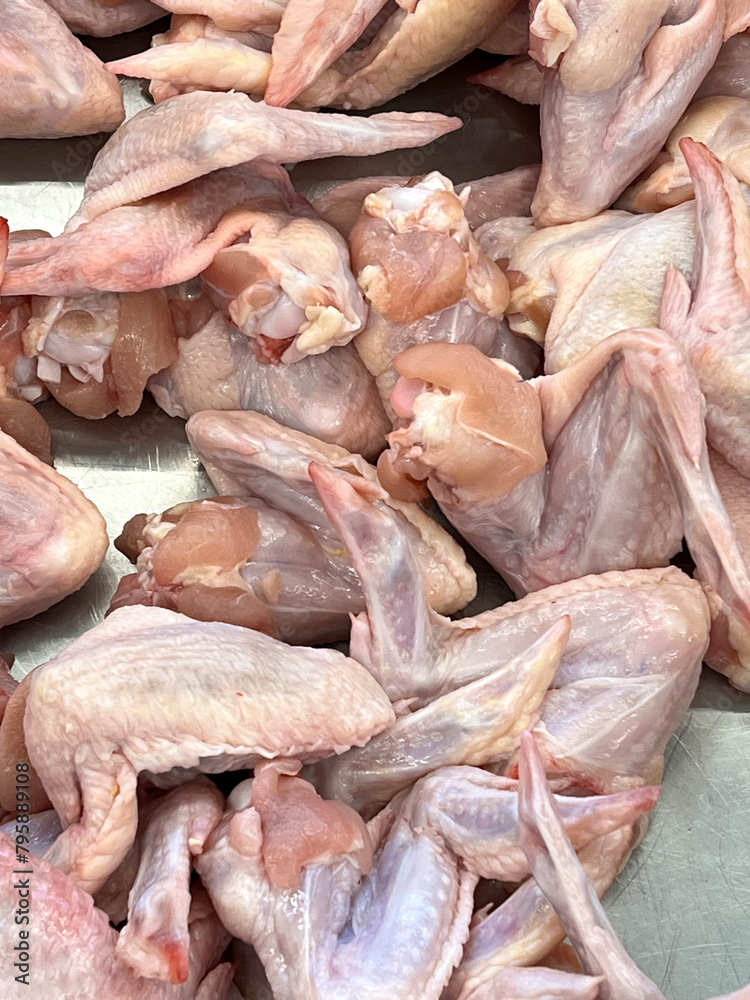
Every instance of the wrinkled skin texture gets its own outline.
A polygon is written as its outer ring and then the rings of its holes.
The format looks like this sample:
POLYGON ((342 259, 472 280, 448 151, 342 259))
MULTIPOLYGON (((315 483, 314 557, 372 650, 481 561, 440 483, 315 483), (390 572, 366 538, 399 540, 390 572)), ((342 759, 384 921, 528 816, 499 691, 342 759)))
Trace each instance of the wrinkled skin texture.
MULTIPOLYGON (((225 925, 238 937, 252 944, 260 956, 277 1000, 358 996, 437 999, 460 954, 471 914, 470 895, 480 873, 504 879, 527 869, 518 846, 517 801, 515 783, 473 768, 449 768, 418 783, 408 796, 401 796, 367 825, 375 851, 372 871, 357 858, 356 848, 338 847, 338 857, 309 861, 298 888, 284 890, 273 884, 263 852, 271 832, 265 824, 262 803, 256 799, 256 783, 244 783, 230 795, 230 808, 204 853, 197 860, 197 868, 225 925)), ((654 806, 656 789, 641 789, 638 793, 585 802, 572 799, 562 803, 572 835, 586 843, 600 831, 612 830, 654 806)), ((335 804, 306 798, 310 829, 315 827, 315 813, 335 804)), ((293 826, 286 837, 290 855, 299 850, 293 826)))
POLYGON ((57 13, 41 0, 16 0, 4 9, 0 39, 4 62, 2 99, 0 103, 0 138, 53 138, 115 130, 125 117, 122 95, 115 75, 108 72, 95 55, 72 35, 57 13))
POLYGON ((353 272, 370 306, 367 326, 354 343, 359 353, 375 380, 387 413, 396 418, 389 399, 398 376, 391 362, 395 355, 416 344, 436 341, 472 343, 485 353, 493 351, 509 296, 508 283, 501 269, 481 252, 463 212, 468 193, 457 197, 449 180, 434 171, 413 186, 385 188, 364 198, 362 214, 350 233, 353 272))
POLYGON ((750 214, 734 175, 704 146, 686 137, 681 143, 695 185, 698 232, 695 262, 690 287, 680 273, 672 269, 668 274, 662 306, 661 325, 686 349, 706 400, 706 427, 708 443, 746 477, 750 477, 750 413, 747 405, 750 392, 750 214))
POLYGON ((205 288, 216 304, 247 337, 259 360, 275 364, 296 362, 307 356, 321 354, 335 346, 345 346, 364 327, 367 308, 351 271, 349 247, 332 226, 305 213, 259 212, 251 222, 244 241, 220 251, 202 277, 205 288))
MULTIPOLYGON (((433 711, 407 715, 365 747, 317 768, 338 794, 363 803, 392 786, 402 787, 409 777, 446 763, 448 755, 466 751, 470 731, 457 733, 453 717, 474 684, 496 671, 498 662, 509 656, 519 657, 564 615, 571 619, 571 634, 535 726, 550 774, 595 790, 613 790, 659 779, 665 745, 688 707, 696 687, 709 630, 708 606, 700 586, 675 568, 606 573, 552 586, 477 616, 451 622, 430 610, 418 577, 409 540, 383 505, 363 499, 342 477, 315 473, 316 485, 363 581, 368 611, 354 620, 349 651, 387 687, 412 700, 411 709, 427 704, 433 711), (429 745, 424 733, 437 732, 441 740, 429 745)), ((513 767, 513 757, 506 756, 498 766, 513 767)))
POLYGON ((32 315, 23 336, 25 355, 36 360, 38 377, 62 405, 81 416, 97 419, 117 410, 120 416, 132 415, 139 408, 148 377, 177 360, 177 344, 172 325, 167 298, 162 290, 117 294, 105 292, 79 298, 59 297, 47 299, 32 297, 32 315))
POLYGON ((658 152, 718 54, 724 33, 723 4, 718 0, 648 0, 633 7, 624 0, 604 5, 591 0, 575 3, 569 0, 535 3, 531 24, 531 53, 546 70, 541 105, 543 168, 532 209, 535 220, 545 226, 586 219, 607 208, 658 152))
POLYGON ((74 33, 102 37, 107 37, 131 31, 150 23, 164 16, 164 9, 146 0, 123 0, 119 3, 102 5, 96 0, 49 0, 49 6, 55 10, 74 33))
POLYGON ((230 245, 250 229, 257 209, 270 202, 271 207, 290 208, 300 201, 292 190, 285 170, 273 164, 251 163, 217 171, 169 191, 145 198, 136 204, 122 204, 77 225, 59 236, 11 243, 2 288, 3 294, 22 294, 81 297, 98 291, 123 292, 156 289, 186 281, 210 265, 218 251, 230 245))
POLYGON ((140 770, 163 773, 174 767, 196 767, 211 774, 251 766, 263 758, 292 757, 311 761, 364 741, 394 720, 386 695, 359 664, 332 650, 293 649, 258 632, 218 623, 197 622, 161 608, 121 608, 32 675, 24 720, 28 758, 37 769, 65 830, 46 857, 90 892, 99 888, 122 860, 135 839, 137 821, 136 780, 140 770), (333 683, 340 694, 341 713, 319 712, 326 691, 333 683), (136 657, 140 661, 137 674, 122 668, 136 657), (84 683, 90 695, 84 704, 77 694, 84 683))
POLYGON ((163 103, 138 113, 119 129, 97 156, 85 183, 83 204, 69 224, 68 230, 108 210, 177 187, 212 171, 258 159, 280 163, 338 155, 361 156, 396 148, 425 144, 461 126, 461 120, 431 113, 390 113, 366 118, 320 114, 267 107, 241 94, 198 92, 184 95, 184 100, 163 103))
POLYGON ((684 116, 671 132, 664 149, 657 157, 641 178, 623 193, 617 204, 618 208, 636 212, 657 212, 695 197, 692 178, 679 144, 683 138, 689 137, 706 145, 740 181, 747 183, 750 179, 750 102, 745 98, 719 96, 693 102, 684 116))
POLYGON ((262 857, 265 835, 250 792, 241 799, 233 792, 229 810, 204 854, 197 861, 198 871, 224 924, 234 935, 252 944, 263 963, 276 1000, 343 1000, 353 994, 366 999, 389 995, 400 1000, 415 996, 429 1000, 437 1000, 453 966, 458 960, 470 917, 476 877, 469 875, 439 838, 417 836, 406 819, 399 816, 369 827, 376 851, 373 870, 363 881, 362 865, 351 852, 305 869, 299 889, 279 889, 270 882, 262 857))
MULTIPOLYGON (((375 470, 358 456, 290 430, 259 414, 206 412, 189 420, 187 435, 220 493, 233 495, 182 505, 150 518, 140 515, 131 521, 116 544, 137 566, 137 575, 125 578, 111 606, 140 603, 167 607, 203 620, 222 620, 267 632, 286 641, 310 643, 349 638, 350 616, 365 609, 361 585, 344 546, 319 502, 308 471, 310 461, 358 470, 364 481, 377 484, 375 470)), ((442 613, 454 613, 476 595, 476 579, 462 551, 452 538, 416 505, 390 499, 391 509, 414 548, 417 571, 425 580, 430 604, 442 613)))
POLYGON ((0 431, 0 551, 2 558, 0 569, 0 626, 34 616, 80 588, 103 561, 108 545, 105 521, 96 508, 75 485, 21 447, 11 437, 0 431))
POLYGON ((299 97, 304 104, 305 92, 319 77, 324 76, 324 71, 357 40, 364 29, 385 5, 386 0, 351 0, 331 6, 323 0, 288 0, 273 42, 271 68, 265 93, 265 100, 272 105, 285 107, 299 97))
MULTIPOLYGON (((118 936, 104 913, 96 908, 90 895, 82 890, 66 875, 41 858, 35 857, 33 861, 33 913, 39 940, 37 947, 37 962, 30 977, 31 987, 12 981, 5 983, 6 995, 14 1000, 24 997, 39 1000, 54 996, 58 1000, 98 1000, 103 997, 113 1000, 198 1000, 199 987, 207 972, 217 962, 230 938, 210 908, 202 905, 203 916, 197 909, 190 928, 190 972, 188 981, 180 988, 140 978, 114 959, 118 936)), ((11 879, 5 878, 0 926, 0 949, 7 968, 11 969, 18 953, 11 950, 18 941, 19 928, 12 923, 19 895, 11 879)), ((19 867, 14 844, 3 833, 0 837, 0 864, 5 872, 19 867)))
POLYGON ((270 365, 260 363, 250 348, 246 337, 216 312, 191 335, 178 341, 178 358, 176 363, 150 379, 148 387, 160 407, 170 414, 187 418, 203 410, 254 410, 284 425, 372 460, 382 451, 390 424, 384 410, 374 381, 351 344, 319 355, 310 355, 292 365, 270 365))
POLYGON ((654 215, 634 216, 621 212, 607 212, 586 221, 523 234, 511 251, 508 272, 512 296, 507 312, 510 328, 545 345, 545 373, 553 374, 581 359, 589 350, 616 331, 658 324, 666 272, 672 264, 688 275, 692 268, 695 246, 695 205, 685 204, 654 215))
POLYGON ((444 0, 430 0, 409 10, 399 9, 390 16, 373 40, 364 50, 345 55, 335 65, 344 77, 330 102, 342 108, 367 108, 382 104, 441 71, 471 51, 494 25, 498 24, 513 7, 515 0, 488 1, 474 0, 459 7, 444 0))
POLYGON ((210 834, 222 819, 224 800, 218 789, 208 781, 195 782, 179 787, 168 793, 149 814, 140 837, 140 858, 138 872, 129 896, 128 921, 119 936, 115 950, 116 958, 138 975, 177 984, 188 982, 190 975, 190 948, 189 915, 191 902, 190 881, 193 857, 201 853, 210 834))
POLYGON ((398 495, 398 475, 425 480, 453 525, 493 563, 519 593, 594 572, 665 564, 686 538, 708 598, 715 630, 726 632, 725 643, 733 652, 733 666, 719 666, 741 690, 748 686, 750 623, 750 573, 710 470, 705 441, 704 400, 686 357, 665 333, 656 331, 628 331, 608 338, 570 369, 514 386, 525 398, 504 406, 512 417, 498 423, 496 413, 479 403, 479 369, 486 386, 501 373, 477 352, 466 356, 466 366, 461 372, 458 352, 474 351, 462 345, 426 345, 404 353, 396 363, 405 376, 394 391, 394 404, 408 424, 390 435, 391 450, 380 459, 380 467, 396 474, 388 487, 398 495), (543 441, 549 457, 546 470, 538 466, 534 451, 543 441), (590 442, 603 433, 601 451, 593 462, 590 442), (489 463, 497 470, 494 482, 477 473, 489 463), (633 494, 635 468, 644 486, 633 494), (581 520, 580 509, 590 510, 592 518, 581 520), (625 496, 633 497, 634 504, 623 505, 625 496), (615 550, 609 547, 620 529, 615 550), (426 378, 439 386, 428 390, 426 378), (531 405, 537 392, 538 411, 531 405), (585 440, 585 459, 579 450, 585 440), (627 485, 617 485, 622 474, 627 485))

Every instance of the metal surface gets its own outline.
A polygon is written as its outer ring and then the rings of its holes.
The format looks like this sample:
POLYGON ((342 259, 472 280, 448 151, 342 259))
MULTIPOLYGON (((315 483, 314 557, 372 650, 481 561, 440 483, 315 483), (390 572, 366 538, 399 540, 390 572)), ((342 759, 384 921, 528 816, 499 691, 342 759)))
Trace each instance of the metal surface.
MULTIPOLYGON (((647 837, 607 897, 606 907, 630 954, 671 1000, 698 1000, 734 990, 750 982, 750 741, 750 698, 733 691, 723 679, 706 671, 690 712, 669 747, 663 795, 647 837)), ((52 426, 57 469, 74 481, 103 512, 114 538, 128 518, 141 511, 158 511, 178 502, 208 496, 214 492, 187 444, 182 421, 168 417, 149 400, 135 417, 89 422, 73 416, 51 401, 40 408, 52 426)), ((425 150, 401 151, 364 160, 335 159, 300 165, 291 174, 302 193, 318 193, 338 179, 381 173, 421 173, 438 168, 457 182, 508 169, 539 158, 536 112, 464 83, 468 72, 492 64, 492 59, 477 55, 391 104, 394 110, 447 110, 466 119, 466 127, 425 150)), ((12 228, 45 228, 57 234, 78 203, 83 177, 104 137, 46 142, 0 142, 0 210, 10 218, 12 228)), ((101 618, 121 575, 131 569, 128 561, 111 547, 105 563, 82 590, 34 620, 6 628, 0 635, 0 648, 15 653, 21 674, 49 658, 101 618)), ((508 592, 495 573, 482 569, 479 596, 468 612, 474 613, 507 600, 508 592)), ((147 30, 120 39, 98 41, 95 46, 106 57, 144 48, 151 33, 147 30)), ((139 83, 128 82, 128 105, 133 110, 144 101, 139 83)))

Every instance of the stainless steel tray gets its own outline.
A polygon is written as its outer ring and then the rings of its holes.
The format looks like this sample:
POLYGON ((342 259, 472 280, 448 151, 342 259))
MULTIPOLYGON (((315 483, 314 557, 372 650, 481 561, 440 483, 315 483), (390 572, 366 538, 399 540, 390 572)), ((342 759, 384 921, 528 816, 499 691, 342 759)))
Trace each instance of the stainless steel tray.
MULTIPOLYGON (((697 1000, 729 992, 750 982, 750 836, 746 826, 750 812, 750 698, 732 690, 723 679, 706 670, 689 713, 669 745, 663 795, 648 835, 606 898, 606 907, 630 954, 670 999, 697 1000)), ((52 426, 57 469, 77 484, 105 515, 112 539, 134 513, 159 511, 177 502, 209 496, 215 491, 188 447, 182 420, 168 417, 148 399, 135 417, 88 421, 75 417, 50 400, 39 408, 52 426)), ((413 174, 438 168, 457 183, 539 160, 537 112, 464 82, 468 74, 492 64, 494 59, 478 53, 387 106, 393 110, 436 110, 460 115, 467 125, 425 150, 399 151, 359 160, 340 158, 297 165, 291 175, 301 193, 316 196, 338 180, 370 174, 413 174)), ((57 235, 78 204, 85 174, 106 136, 50 141, 0 141, 0 214, 7 215, 12 229, 43 228, 57 235)), ((35 619, 9 627, 0 632, 0 649, 15 653, 21 675, 49 658, 101 619, 121 575, 131 569, 126 559, 111 547, 105 563, 82 590, 35 619)), ((509 591, 479 559, 480 593, 469 611, 473 614, 507 600, 509 591)), ((147 47, 151 29, 90 43, 106 59, 147 47)), ((146 104, 140 82, 126 81, 127 104, 131 113, 146 104)))

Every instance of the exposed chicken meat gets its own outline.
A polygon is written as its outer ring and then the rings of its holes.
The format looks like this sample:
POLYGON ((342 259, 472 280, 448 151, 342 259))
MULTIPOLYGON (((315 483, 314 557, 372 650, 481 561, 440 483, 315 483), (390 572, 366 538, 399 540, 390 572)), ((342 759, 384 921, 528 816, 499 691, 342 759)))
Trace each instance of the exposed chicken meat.
MULTIPOLYGON (((472 230, 491 220, 501 217, 530 215, 530 208, 540 169, 539 165, 529 165, 499 174, 456 185, 453 189, 457 195, 462 195, 464 215, 472 230), (468 198, 463 194, 468 189, 468 198)), ((318 214, 333 226, 347 239, 360 216, 365 198, 383 189, 398 186, 412 187, 424 178, 419 177, 381 176, 362 178, 338 184, 325 194, 314 200, 313 206, 318 214)))
POLYGON ((16 0, 4 6, 1 34, 4 85, 0 106, 0 137, 51 138, 114 130, 125 118, 122 94, 115 75, 105 70, 98 58, 72 35, 59 15, 44 0, 16 0))
POLYGON ((16 440, 23 448, 46 464, 52 465, 51 442, 51 429, 39 412, 26 400, 4 396, 0 390, 0 430, 16 440))
POLYGON ((164 9, 146 0, 122 0, 115 2, 102 3, 97 0, 48 0, 49 4, 60 16, 74 33, 101 37, 105 37, 131 31, 150 23, 164 16, 164 9))
MULTIPOLYGON (((280 1000, 308 997, 384 996, 384 981, 389 995, 404 1000, 409 996, 437 1000, 460 953, 471 911, 470 894, 477 879, 470 869, 510 876, 517 858, 525 871, 517 845, 514 792, 504 787, 508 782, 468 767, 439 773, 421 783, 367 825, 376 850, 372 872, 345 845, 338 848, 339 858, 313 860, 304 870, 300 887, 285 890, 272 883, 263 854, 267 834, 255 782, 236 788, 230 799, 230 807, 207 850, 195 862, 224 923, 236 936, 252 943, 264 964, 275 995, 280 1000), (470 871, 464 870, 463 852, 468 853, 470 871)), ((574 835, 588 841, 598 829, 611 829, 638 816, 654 804, 653 790, 641 790, 627 807, 622 797, 564 804, 572 830, 578 823, 572 816, 589 814, 574 835)), ((332 805, 312 798, 305 803, 314 825, 314 812, 332 805)), ((289 839, 290 854, 296 851, 293 834, 289 839)))
MULTIPOLYGON (((219 492, 257 498, 307 526, 332 559, 342 559, 351 566, 347 548, 326 514, 310 475, 310 462, 332 468, 345 469, 358 474, 365 489, 369 483, 377 491, 376 470, 359 456, 294 431, 258 414, 244 413, 203 413, 189 420, 187 429, 189 440, 219 492)), ((384 500, 414 554, 415 587, 423 580, 429 604, 442 614, 450 614, 464 607, 476 594, 476 578, 459 544, 415 503, 400 501, 385 495, 384 500)))
MULTIPOLYGON (((522 592, 592 572, 663 564, 678 551, 684 532, 709 597, 716 628, 730 630, 737 660, 729 675, 739 688, 747 687, 748 639, 750 635, 750 575, 709 468, 705 442, 704 403, 694 374, 681 350, 662 331, 628 331, 608 338, 572 368, 523 384, 513 374, 466 345, 424 345, 403 353, 396 365, 405 376, 394 391, 394 405, 409 425, 390 434, 391 450, 381 460, 383 468, 413 479, 425 479, 452 523, 522 592), (508 401, 493 412, 479 403, 476 385, 508 401), (635 468, 649 485, 633 494, 635 468), (510 419, 495 423, 499 412, 507 412, 510 419), (598 457, 591 447, 601 436, 598 457), (581 509, 591 512, 589 519, 578 516, 581 509), (425 376, 436 388, 425 389, 425 376), (486 476, 489 462, 496 475, 486 476)), ((385 479, 393 492, 398 481, 385 479)))
POLYGON ((293 365, 262 365, 249 347, 247 337, 215 312, 192 336, 179 340, 177 362, 150 379, 148 387, 160 407, 170 414, 187 418, 203 410, 254 410, 287 426, 373 460, 382 451, 390 424, 384 410, 374 381, 351 344, 316 355, 309 355, 293 365))
POLYGON ((545 226, 589 218, 608 206, 656 155, 717 56, 724 36, 724 4, 718 0, 657 0, 632 6, 624 0, 604 5, 594 1, 554 0, 535 4, 530 30, 532 55, 546 68, 541 104, 543 167, 532 210, 537 222, 545 226))
POLYGON ((219 252, 202 276, 203 283, 214 302, 248 338, 260 361, 292 363, 310 355, 319 355, 332 347, 346 345, 364 327, 367 309, 351 271, 348 246, 341 236, 325 222, 307 215, 258 212, 250 222, 243 240, 219 252))
POLYGON ((59 402, 78 415, 93 418, 104 417, 116 409, 120 416, 129 416, 138 410, 148 378, 174 362, 177 357, 177 347, 166 295, 162 290, 152 290, 119 294, 102 292, 78 298, 62 296, 48 299, 37 297, 32 298, 32 315, 23 335, 25 355, 37 361, 37 375, 59 402))
POLYGON ((688 137, 705 144, 732 172, 738 179, 747 183, 750 179, 750 102, 744 98, 730 97, 714 97, 693 102, 684 116, 671 132, 664 149, 639 179, 624 192, 618 203, 618 207, 635 212, 655 212, 694 198, 693 180, 679 144, 682 139, 688 137))
POLYGON ((230 625, 197 622, 162 608, 121 608, 31 675, 24 725, 28 753, 63 824, 64 832, 46 857, 83 887, 94 892, 121 862, 135 838, 137 820, 136 779, 141 769, 160 774, 174 767, 197 767, 209 773, 247 767, 265 758, 290 757, 313 760, 364 742, 394 719, 388 699, 363 667, 334 650, 287 646, 260 633, 230 625), (334 685, 341 711, 332 711, 324 693, 334 685), (82 702, 79 692, 85 683, 89 697, 82 702))
POLYGON ((96 508, 75 485, 21 447, 13 438, 0 431, 0 626, 31 617, 80 588, 102 562, 108 545, 105 522, 96 508))
POLYGON ((118 936, 104 913, 96 908, 90 895, 82 890, 66 875, 41 858, 33 857, 33 864, 19 864, 15 846, 8 837, 0 834, 0 864, 5 872, 27 867, 34 870, 29 878, 32 894, 28 942, 18 935, 25 927, 13 924, 20 896, 12 878, 4 878, 0 891, 3 904, 0 917, 0 953, 6 969, 12 970, 21 957, 17 946, 31 945, 31 960, 18 974, 27 973, 25 981, 5 983, 10 998, 32 997, 36 1000, 54 996, 56 1000, 158 1000, 200 1000, 199 986, 207 971, 216 964, 230 938, 210 908, 202 905, 203 915, 197 910, 190 929, 190 979, 179 988, 140 978, 114 959, 118 936))
POLYGON ((501 269, 481 252, 463 213, 468 193, 457 196, 450 181, 435 171, 413 186, 386 188, 365 198, 362 215, 350 234, 353 270, 370 306, 368 325, 354 343, 368 369, 374 376, 388 414, 396 418, 389 399, 398 376, 391 362, 395 355, 416 344, 437 341, 472 343, 485 353, 491 353, 499 334, 499 323, 509 299, 508 283, 501 269))
MULTIPOLYGON (((314 481, 364 583, 368 611, 353 622, 350 650, 387 688, 398 683, 401 696, 411 700, 411 708, 440 699, 446 709, 453 703, 444 697, 454 691, 462 698, 470 685, 493 672, 500 658, 519 655, 565 614, 571 619, 572 631, 536 727, 551 775, 564 775, 585 787, 609 790, 659 778, 666 744, 688 707, 698 681, 702 657, 708 644, 709 608, 699 585, 674 568, 608 573, 550 587, 480 615, 451 623, 432 612, 420 587, 408 539, 382 504, 366 502, 343 478, 316 472, 314 481)), ((427 751, 418 711, 367 745, 319 767, 344 797, 382 795, 382 790, 451 753, 465 737, 432 713, 425 716, 444 737, 427 751), (383 746, 390 735, 392 760, 385 759, 383 746)))
POLYGON ((2 286, 3 293, 82 297, 95 292, 131 292, 155 289, 189 280, 209 265, 219 250, 233 243, 248 230, 262 199, 272 200, 273 206, 290 206, 296 199, 284 169, 269 163, 252 163, 216 171, 173 190, 108 210, 58 237, 11 243, 2 286))

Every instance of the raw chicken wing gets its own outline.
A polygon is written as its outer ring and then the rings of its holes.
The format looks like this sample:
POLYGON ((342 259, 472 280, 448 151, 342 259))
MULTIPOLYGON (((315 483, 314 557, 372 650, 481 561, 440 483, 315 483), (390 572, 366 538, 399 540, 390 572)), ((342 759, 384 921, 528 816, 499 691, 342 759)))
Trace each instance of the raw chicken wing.
POLYGON ((3 87, 0 102, 0 138, 53 138, 115 130, 125 118, 122 94, 116 76, 105 69, 94 53, 75 38, 52 7, 41 0, 5 0, 2 5, 2 24, 0 28, 3 68, 3 87))

